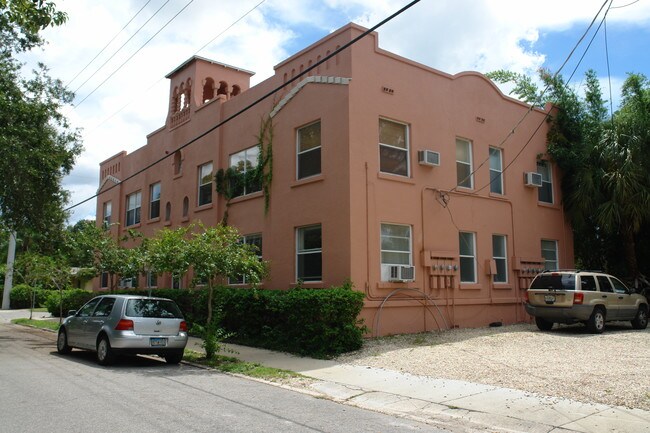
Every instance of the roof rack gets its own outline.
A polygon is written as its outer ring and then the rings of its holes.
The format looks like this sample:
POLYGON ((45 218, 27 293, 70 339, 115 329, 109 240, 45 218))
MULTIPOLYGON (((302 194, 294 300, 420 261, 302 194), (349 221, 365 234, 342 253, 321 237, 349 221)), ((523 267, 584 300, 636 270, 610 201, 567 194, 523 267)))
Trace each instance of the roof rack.
POLYGON ((578 269, 555 269, 553 270, 544 270, 543 273, 554 272, 577 272, 575 273, 585 272, 604 273, 602 270, 598 270, 578 269))

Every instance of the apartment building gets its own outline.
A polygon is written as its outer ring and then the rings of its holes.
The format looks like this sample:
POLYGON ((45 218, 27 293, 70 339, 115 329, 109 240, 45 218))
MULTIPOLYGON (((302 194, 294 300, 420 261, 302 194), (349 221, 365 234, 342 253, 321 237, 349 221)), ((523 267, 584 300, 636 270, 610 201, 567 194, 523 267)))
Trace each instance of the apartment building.
MULTIPOLYGON (((111 231, 116 238, 133 228, 150 237, 162 227, 179 227, 199 220, 208 225, 219 223, 227 213, 228 223, 238 228, 245 241, 256 244, 270 265, 270 276, 262 283, 265 289, 286 289, 301 282, 304 287, 328 287, 350 281, 366 295, 362 317, 375 336, 529 320, 522 307, 524 290, 537 271, 573 266, 573 234, 561 207, 560 172, 546 154, 549 107, 533 108, 503 94, 488 78, 474 71, 450 75, 378 48, 378 33, 372 33, 251 108, 245 109, 366 31, 351 23, 278 64, 273 76, 251 88, 252 72, 194 56, 170 73, 169 111, 164 126, 147 136, 147 144, 131 153, 121 152, 100 163, 100 183, 97 210, 98 221, 112 223, 111 231), (259 135, 266 120, 273 137, 262 141, 264 153, 272 143, 272 181, 267 195, 259 182, 246 176, 259 164, 259 135), (240 179, 228 200, 215 188, 215 173, 228 169, 240 179), (138 175, 132 175, 165 156, 169 157, 138 175)), ((190 279, 165 275, 140 281, 138 286, 187 287, 190 279)), ((246 281, 230 280, 226 283, 245 288, 246 281)), ((97 290, 107 284, 100 278, 94 283, 97 290)))

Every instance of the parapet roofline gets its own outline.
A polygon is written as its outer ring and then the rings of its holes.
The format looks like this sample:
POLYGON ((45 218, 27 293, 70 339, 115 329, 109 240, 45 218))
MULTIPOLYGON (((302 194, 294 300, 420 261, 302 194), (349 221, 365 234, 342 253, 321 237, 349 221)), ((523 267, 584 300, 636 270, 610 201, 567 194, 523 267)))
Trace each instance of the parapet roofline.
POLYGON ((226 68, 236 70, 236 71, 245 73, 251 76, 255 75, 255 72, 250 71, 245 69, 230 65, 219 62, 205 58, 200 56, 194 55, 165 76, 165 78, 170 78, 179 71, 186 67, 189 64, 194 61, 198 60, 206 62, 226 68))

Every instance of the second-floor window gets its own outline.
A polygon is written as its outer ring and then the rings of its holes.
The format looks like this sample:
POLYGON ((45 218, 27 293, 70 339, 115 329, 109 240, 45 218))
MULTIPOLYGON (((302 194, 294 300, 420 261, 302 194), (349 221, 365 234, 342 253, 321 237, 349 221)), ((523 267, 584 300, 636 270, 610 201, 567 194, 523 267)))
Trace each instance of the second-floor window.
POLYGON ((236 153, 230 156, 230 166, 236 175, 230 180, 231 184, 230 186, 233 198, 261 191, 261 183, 259 179, 257 170, 259 155, 259 150, 258 146, 254 146, 236 153))
POLYGON ((472 155, 472 146, 471 142, 463 139, 456 139, 456 152, 457 174, 457 185, 466 188, 473 188, 473 178, 472 155))
POLYGON ((297 179, 301 179, 312 176, 317 175, 321 173, 321 122, 319 121, 301 128, 297 132, 297 179))
POLYGON ((141 193, 139 190, 138 192, 128 195, 126 199, 126 227, 141 223, 141 193))
POLYGON ((537 171, 542 177, 542 186, 538 190, 538 201, 551 204, 553 203, 553 195, 552 174, 550 164, 548 161, 537 161, 537 171))
POLYGON ((160 216, 160 206, 161 190, 161 186, 160 181, 151 185, 150 186, 150 196, 149 217, 150 219, 159 218, 160 216))
POLYGON ((199 182, 198 193, 198 206, 200 206, 212 203, 212 176, 213 166, 212 162, 210 162, 199 166, 198 184, 199 182))
POLYGON ((380 172, 385 173, 399 175, 409 177, 409 157, 408 126, 405 124, 379 118, 379 141, 380 163, 380 172))
POLYGON ((110 201, 103 203, 103 221, 104 227, 109 227, 111 223, 112 211, 112 205, 111 201, 110 201))
POLYGON ((489 150, 490 174, 490 192, 497 194, 503 194, 502 157, 502 153, 501 149, 491 147, 489 150))

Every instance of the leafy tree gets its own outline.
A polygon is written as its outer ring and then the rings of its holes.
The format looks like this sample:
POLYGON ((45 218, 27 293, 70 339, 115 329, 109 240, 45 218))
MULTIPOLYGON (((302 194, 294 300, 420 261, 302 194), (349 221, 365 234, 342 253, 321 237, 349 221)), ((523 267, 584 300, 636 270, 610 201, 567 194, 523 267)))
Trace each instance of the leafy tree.
POLYGON ((180 227, 173 230, 166 228, 158 231, 154 237, 148 239, 146 246, 148 257, 148 261, 151 271, 158 275, 167 272, 174 276, 180 278, 186 274, 190 266, 189 255, 188 227, 180 227))
POLYGON ((42 255, 33 253, 26 253, 21 256, 17 262, 16 270, 21 274, 24 281, 32 288, 37 287, 45 288, 52 287, 58 290, 60 295, 59 310, 60 322, 63 315, 63 309, 62 302, 63 296, 62 291, 69 285, 71 277, 70 269, 67 265, 63 257, 59 256, 55 257, 42 255))
POLYGON ((0 148, 4 151, 0 163, 0 222, 10 229, 20 232, 30 230, 40 241, 48 242, 56 231, 61 232, 66 216, 62 209, 68 198, 67 192, 62 189, 62 178, 72 169, 75 158, 81 151, 79 132, 71 129, 67 120, 60 112, 61 108, 72 101, 73 95, 65 89, 61 81, 50 78, 46 67, 40 64, 30 79, 21 77, 21 64, 15 58, 16 54, 27 51, 44 43, 39 32, 49 26, 57 26, 65 23, 66 15, 56 9, 54 3, 41 0, 0 0, 0 148))
MULTIPOLYGON (((613 116, 608 116, 606 105, 595 71, 587 71, 584 97, 580 97, 575 90, 567 86, 561 76, 553 76, 542 69, 539 77, 546 87, 546 93, 536 96, 556 105, 548 135, 548 152, 562 170, 563 205, 572 222, 575 235, 576 256, 579 263, 588 268, 598 268, 621 274, 626 273, 633 279, 638 279, 641 273, 649 271, 647 252, 640 261, 638 243, 650 223, 650 100, 650 84, 644 75, 630 73, 623 86, 621 106, 613 116)), ((529 100, 531 87, 525 85, 531 81, 519 75, 499 71, 490 75, 497 80, 514 80, 515 94, 529 100)))

